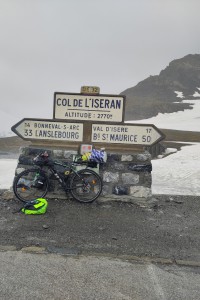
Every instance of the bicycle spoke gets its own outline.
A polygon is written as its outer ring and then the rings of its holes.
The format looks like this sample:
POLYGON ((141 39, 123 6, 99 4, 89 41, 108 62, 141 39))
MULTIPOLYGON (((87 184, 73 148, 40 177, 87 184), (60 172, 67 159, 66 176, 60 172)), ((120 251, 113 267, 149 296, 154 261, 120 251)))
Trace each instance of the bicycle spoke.
POLYGON ((30 169, 25 171, 18 175, 14 181, 13 188, 15 194, 18 199, 24 202, 44 197, 46 195, 48 188, 48 182, 45 176, 42 177, 38 170, 34 169, 30 169))
POLYGON ((73 177, 71 183, 71 192, 73 197, 77 200, 81 202, 91 202, 95 200, 100 194, 102 189, 102 182, 100 177, 94 171, 88 170, 83 170, 78 172, 78 174, 73 177))

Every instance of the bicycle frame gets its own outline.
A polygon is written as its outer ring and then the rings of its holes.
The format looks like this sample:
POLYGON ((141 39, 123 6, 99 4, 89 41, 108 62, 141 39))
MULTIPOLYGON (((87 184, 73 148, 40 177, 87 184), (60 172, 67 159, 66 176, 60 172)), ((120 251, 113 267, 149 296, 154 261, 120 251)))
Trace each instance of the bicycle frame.
MULTIPOLYGON (((64 176, 60 176, 59 172, 51 165, 46 165, 50 171, 59 182, 64 190, 67 191, 69 191, 73 189, 71 188, 66 185, 66 181, 64 180, 64 176)), ((75 174, 80 178, 80 177, 77 170, 76 172, 75 165, 74 167, 75 163, 74 162, 67 165, 56 161, 53 161, 53 165, 60 166, 64 168, 68 168, 70 169, 70 173, 67 175, 65 175, 65 179, 69 180, 70 175, 75 174)), ((44 173, 43 167, 45 166, 41 166, 40 168, 44 173)), ((75 164, 78 165, 80 165, 80 163, 75 164)), ((85 169, 87 169, 87 164, 86 167, 85 169)))

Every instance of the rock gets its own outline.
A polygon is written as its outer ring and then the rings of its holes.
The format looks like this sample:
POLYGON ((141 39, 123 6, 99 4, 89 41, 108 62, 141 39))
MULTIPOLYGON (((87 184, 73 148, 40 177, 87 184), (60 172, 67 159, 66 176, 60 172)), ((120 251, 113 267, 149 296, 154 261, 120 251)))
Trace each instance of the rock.
POLYGON ((130 194, 136 196, 134 197, 143 198, 147 198, 151 197, 152 193, 151 195, 151 189, 146 187, 140 186, 131 186, 130 189, 130 194))
POLYGON ((4 200, 9 200, 13 199, 13 195, 14 196, 12 191, 7 190, 3 192, 2 197, 4 200))
POLYGON ((132 161, 133 160, 133 156, 131 155, 122 155, 121 157, 121 161, 132 161))
POLYGON ((42 229, 48 229, 49 227, 49 226, 45 224, 41 226, 44 228, 42 229))
POLYGON ((175 203, 179 204, 183 204, 183 201, 181 200, 174 200, 175 203))
POLYGON ((119 180, 119 174, 118 172, 112 173, 114 172, 104 172, 103 177, 103 181, 106 182, 118 182, 119 180))
POLYGON ((145 165, 129 164, 128 169, 132 171, 141 172, 151 172, 152 170, 152 166, 151 164, 145 165))
POLYGON ((123 173, 122 176, 122 180, 124 184, 135 184, 139 183, 139 175, 137 174, 127 173, 123 173))

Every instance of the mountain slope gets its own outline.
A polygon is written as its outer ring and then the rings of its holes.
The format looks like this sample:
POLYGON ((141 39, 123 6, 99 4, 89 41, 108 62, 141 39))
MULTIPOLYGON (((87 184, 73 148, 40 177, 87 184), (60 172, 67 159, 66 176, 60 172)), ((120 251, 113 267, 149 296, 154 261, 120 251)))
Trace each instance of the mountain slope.
POLYGON ((182 92, 182 99, 193 99, 200 98, 199 90, 200 86, 200 54, 190 54, 180 59, 174 60, 163 70, 161 71, 159 75, 152 76, 140 82, 135 86, 120 93, 126 96, 126 120, 136 120, 149 118, 158 114, 159 113, 168 113, 182 110, 192 108, 188 103, 181 103, 180 94, 175 92, 182 92))

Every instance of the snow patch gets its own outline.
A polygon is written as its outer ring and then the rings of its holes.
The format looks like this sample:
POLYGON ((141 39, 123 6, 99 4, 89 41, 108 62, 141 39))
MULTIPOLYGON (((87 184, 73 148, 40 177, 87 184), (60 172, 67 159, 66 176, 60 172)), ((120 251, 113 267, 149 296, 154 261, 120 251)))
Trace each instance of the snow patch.
POLYGON ((183 92, 177 91, 173 91, 178 95, 176 97, 184 99, 182 98, 185 98, 183 94, 183 92))
POLYGON ((17 159, 0 159, 0 179, 1 177, 0 184, 0 189, 9 189, 12 187, 12 183, 14 178, 15 172, 15 170, 17 166, 17 159))
POLYGON ((200 93, 196 91, 195 92, 193 95, 193 97, 200 97, 200 93))
POLYGON ((181 150, 160 160, 152 160, 152 194, 164 194, 187 195, 193 195, 200 196, 200 184, 199 186, 200 178, 200 144, 196 144, 194 145, 181 147, 181 150))
POLYGON ((148 119, 142 120, 138 120, 128 121, 125 123, 134 123, 134 124, 138 123, 149 124, 153 124, 157 127, 163 129, 170 129, 188 131, 200 131, 200 100, 184 100, 181 102, 186 103, 188 103, 193 106, 192 109, 186 109, 182 111, 171 113, 162 114, 160 113, 156 116, 148 119))

